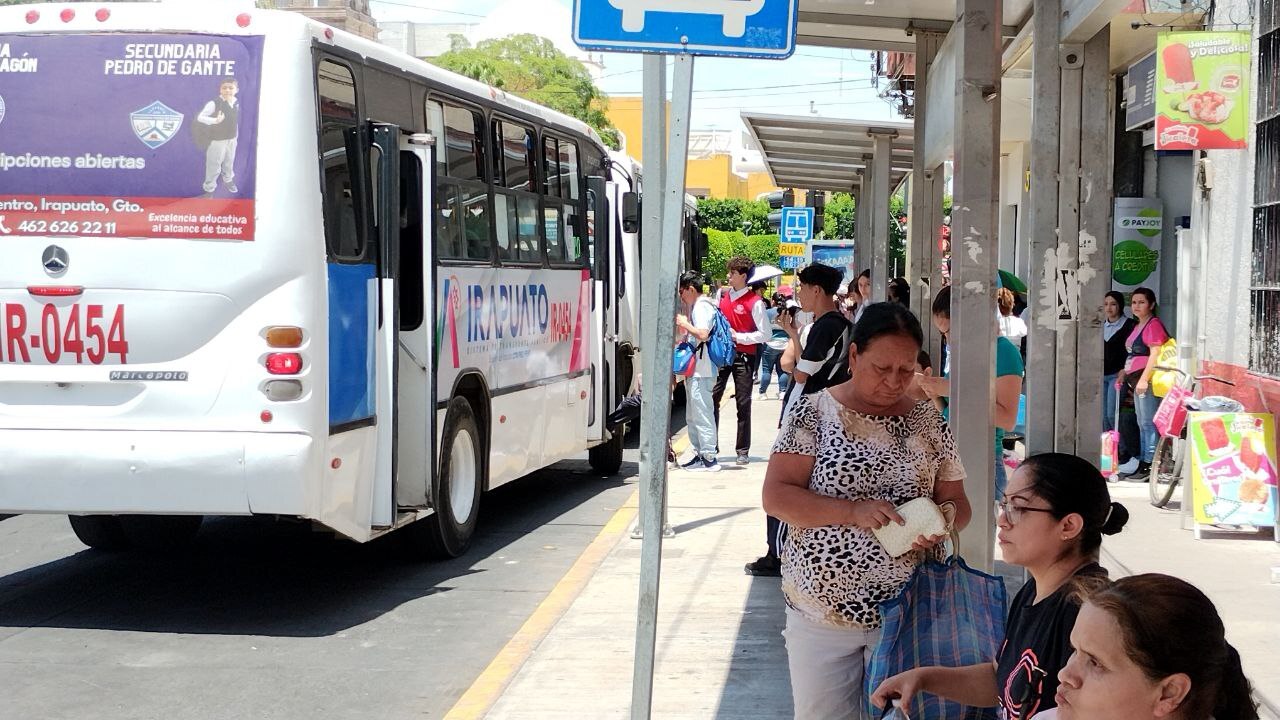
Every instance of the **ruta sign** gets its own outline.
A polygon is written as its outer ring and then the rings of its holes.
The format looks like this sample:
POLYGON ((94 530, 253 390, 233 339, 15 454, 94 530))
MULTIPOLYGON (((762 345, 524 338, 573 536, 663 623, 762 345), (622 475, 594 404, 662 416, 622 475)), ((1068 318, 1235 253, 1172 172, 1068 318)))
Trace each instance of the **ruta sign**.
POLYGON ((1173 32, 1160 35, 1157 47, 1155 149, 1162 150, 1240 149, 1246 147, 1249 111, 1250 33, 1231 31, 1227 32, 1173 32))

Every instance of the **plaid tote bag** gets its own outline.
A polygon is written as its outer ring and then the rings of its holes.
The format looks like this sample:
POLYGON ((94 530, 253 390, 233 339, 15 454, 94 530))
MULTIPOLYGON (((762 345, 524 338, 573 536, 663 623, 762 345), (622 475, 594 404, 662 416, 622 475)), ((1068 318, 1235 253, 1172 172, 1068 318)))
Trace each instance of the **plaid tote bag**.
MULTIPOLYGON (((929 560, 921 564, 897 597, 881 604, 882 635, 869 664, 866 675, 867 698, 886 679, 909 669, 931 666, 956 667, 994 661, 1004 635, 1007 606, 1007 595, 1003 579, 974 570, 957 556, 944 561, 929 560)), ((906 710, 912 720, 995 720, 997 708, 970 708, 929 694, 919 694, 906 710)), ((868 707, 872 717, 879 717, 880 709, 868 707)))

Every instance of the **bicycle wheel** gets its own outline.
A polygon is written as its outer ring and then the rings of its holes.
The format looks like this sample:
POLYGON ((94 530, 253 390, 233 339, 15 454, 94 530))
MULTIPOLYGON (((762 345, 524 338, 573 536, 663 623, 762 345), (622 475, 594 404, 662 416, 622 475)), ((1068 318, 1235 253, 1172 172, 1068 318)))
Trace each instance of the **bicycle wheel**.
POLYGON ((1153 457, 1148 485, 1151 504, 1158 508, 1166 507, 1181 479, 1183 440, 1164 436, 1159 440, 1153 457))

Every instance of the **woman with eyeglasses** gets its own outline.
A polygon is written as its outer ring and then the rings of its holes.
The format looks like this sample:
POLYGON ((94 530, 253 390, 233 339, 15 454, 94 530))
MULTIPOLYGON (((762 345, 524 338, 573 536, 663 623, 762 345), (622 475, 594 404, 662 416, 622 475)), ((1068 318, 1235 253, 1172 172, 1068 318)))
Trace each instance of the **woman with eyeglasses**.
POLYGON ((1129 519, 1125 507, 1110 500, 1106 480, 1091 463, 1070 454, 1047 453, 1029 457, 1015 472, 1001 502, 997 536, 1004 562, 1025 567, 1031 576, 1011 602, 1003 641, 994 662, 955 668, 936 667, 916 668, 888 679, 873 693, 872 702, 883 708, 894 698, 910 699, 922 692, 938 695, 972 707, 1003 707, 1007 720, 1027 720, 1055 705, 1059 673, 1072 654, 1070 635, 1080 609, 1077 591, 1106 584, 1106 571, 1097 563, 1103 535, 1117 534, 1129 519))

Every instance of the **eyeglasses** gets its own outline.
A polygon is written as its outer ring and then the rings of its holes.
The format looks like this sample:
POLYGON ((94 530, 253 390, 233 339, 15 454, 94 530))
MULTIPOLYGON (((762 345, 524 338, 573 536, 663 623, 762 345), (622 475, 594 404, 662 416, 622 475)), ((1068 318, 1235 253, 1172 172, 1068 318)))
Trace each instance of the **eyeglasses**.
POLYGON ((1002 500, 996 504, 1000 510, 1006 517, 1010 525, 1015 525, 1020 522, 1025 512, 1037 512, 1053 514, 1053 510, 1047 509, 1013 505, 1007 500, 1002 500))

